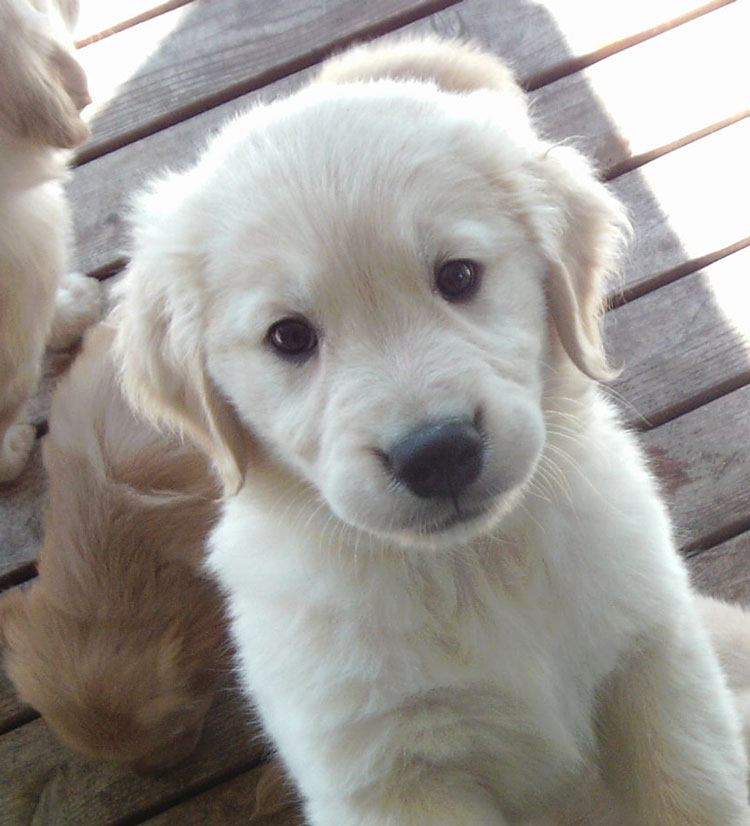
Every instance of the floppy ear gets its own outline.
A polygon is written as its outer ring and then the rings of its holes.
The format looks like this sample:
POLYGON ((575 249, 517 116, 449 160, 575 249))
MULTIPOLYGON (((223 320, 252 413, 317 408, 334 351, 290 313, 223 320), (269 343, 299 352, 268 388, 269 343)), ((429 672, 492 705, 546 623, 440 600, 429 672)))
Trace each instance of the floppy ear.
POLYGON ((72 148, 84 142, 91 134, 78 113, 90 102, 85 73, 68 49, 52 37, 45 28, 50 21, 45 21, 39 12, 31 8, 18 10, 15 15, 7 8, 0 18, 0 76, 3 80, 0 90, 0 128, 13 137, 32 140, 41 144, 62 148, 72 148))
POLYGON ((535 169, 543 200, 541 208, 531 209, 529 216, 549 266, 546 284, 548 304, 559 339, 568 356, 582 372, 595 379, 604 380, 613 378, 613 372, 608 368, 601 333, 606 276, 614 272, 629 226, 623 207, 596 178, 587 161, 576 151, 568 147, 551 147, 539 158, 535 169))
POLYGON ((228 493, 236 493, 243 482, 247 458, 248 435, 228 400, 223 397, 207 373, 203 345, 203 310, 205 295, 200 256, 191 247, 195 232, 178 213, 183 198, 175 190, 181 188, 181 176, 173 176, 160 183, 153 192, 141 198, 137 211, 133 259, 118 290, 119 302, 113 316, 117 329, 114 345, 126 396, 151 420, 185 432, 208 453, 228 493))

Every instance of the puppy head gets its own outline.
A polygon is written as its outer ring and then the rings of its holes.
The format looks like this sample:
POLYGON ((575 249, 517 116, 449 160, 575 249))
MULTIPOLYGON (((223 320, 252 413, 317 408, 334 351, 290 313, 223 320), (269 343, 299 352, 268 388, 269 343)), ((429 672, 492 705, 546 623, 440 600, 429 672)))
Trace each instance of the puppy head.
POLYGON ((0 75, 3 79, 0 95, 0 138, 12 141, 26 141, 39 145, 72 149, 86 140, 90 133, 79 113, 90 101, 85 73, 73 56, 69 36, 77 14, 77 3, 70 0, 8 0, 0 4, 0 75))
MULTIPOLYGON (((218 668, 215 629, 221 619, 185 600, 185 616, 163 624, 145 622, 142 616, 100 618, 75 614, 75 606, 59 606, 38 582, 27 593, 13 592, 0 599, 0 639, 6 670, 22 700, 36 708, 64 744, 89 758, 115 761, 142 774, 154 774, 165 770, 186 757, 196 745, 211 698, 218 668)), ((185 583, 187 592, 210 601, 216 597, 207 589, 198 596, 195 583, 185 583)))
POLYGON ((306 483, 340 520, 360 530, 410 546, 439 547, 466 540, 487 529, 515 504, 532 476, 545 442, 543 394, 546 373, 568 359, 589 376, 603 375, 605 363, 598 331, 599 279, 611 262, 621 220, 619 210, 576 153, 552 148, 534 136, 520 96, 487 91, 452 95, 425 83, 384 81, 317 87, 244 117, 226 130, 195 170, 160 185, 140 203, 134 260, 126 283, 118 344, 126 384, 155 414, 185 423, 214 454, 233 490, 259 456, 267 462, 251 481, 261 488, 272 466, 306 483))

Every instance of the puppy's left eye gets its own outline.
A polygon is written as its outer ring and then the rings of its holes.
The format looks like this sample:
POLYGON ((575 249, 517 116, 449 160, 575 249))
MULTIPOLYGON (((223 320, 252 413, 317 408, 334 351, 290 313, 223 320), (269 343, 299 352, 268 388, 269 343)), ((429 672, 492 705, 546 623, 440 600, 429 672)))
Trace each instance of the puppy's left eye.
POLYGON ((478 289, 480 278, 480 265, 468 259, 454 259, 446 262, 435 268, 435 286, 445 300, 453 302, 465 301, 474 296, 478 289))
POLYGON ((268 330, 267 339, 273 348, 282 355, 291 358, 300 358, 312 353, 317 344, 317 336, 314 329, 305 319, 297 318, 284 318, 272 325, 268 330))

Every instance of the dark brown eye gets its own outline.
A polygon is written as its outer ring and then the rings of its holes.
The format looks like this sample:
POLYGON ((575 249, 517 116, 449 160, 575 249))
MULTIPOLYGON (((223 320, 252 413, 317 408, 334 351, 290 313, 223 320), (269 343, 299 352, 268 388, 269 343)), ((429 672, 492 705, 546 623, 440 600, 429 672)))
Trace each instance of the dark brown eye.
POLYGON ((292 357, 298 357, 311 353, 317 345, 317 336, 311 325, 303 319, 297 318, 284 318, 273 324, 269 329, 267 336, 269 342, 281 355, 292 357))
POLYGON ((435 285, 442 297, 448 301, 457 301, 466 300, 472 297, 478 288, 480 270, 479 265, 472 261, 464 259, 458 259, 445 262, 435 269, 435 285))

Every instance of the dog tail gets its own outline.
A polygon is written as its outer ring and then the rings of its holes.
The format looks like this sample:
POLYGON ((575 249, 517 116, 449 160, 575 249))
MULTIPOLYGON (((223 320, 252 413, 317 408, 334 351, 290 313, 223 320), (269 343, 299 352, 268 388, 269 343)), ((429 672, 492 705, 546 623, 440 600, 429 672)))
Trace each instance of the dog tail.
POLYGON ((516 82, 509 66, 498 58, 472 44, 453 39, 443 39, 436 37, 424 37, 418 39, 388 40, 382 43, 365 44, 328 59, 323 65, 316 80, 327 83, 342 83, 383 79, 412 80, 433 83, 444 91, 462 93, 483 89, 512 93, 522 98, 524 94, 516 82))

